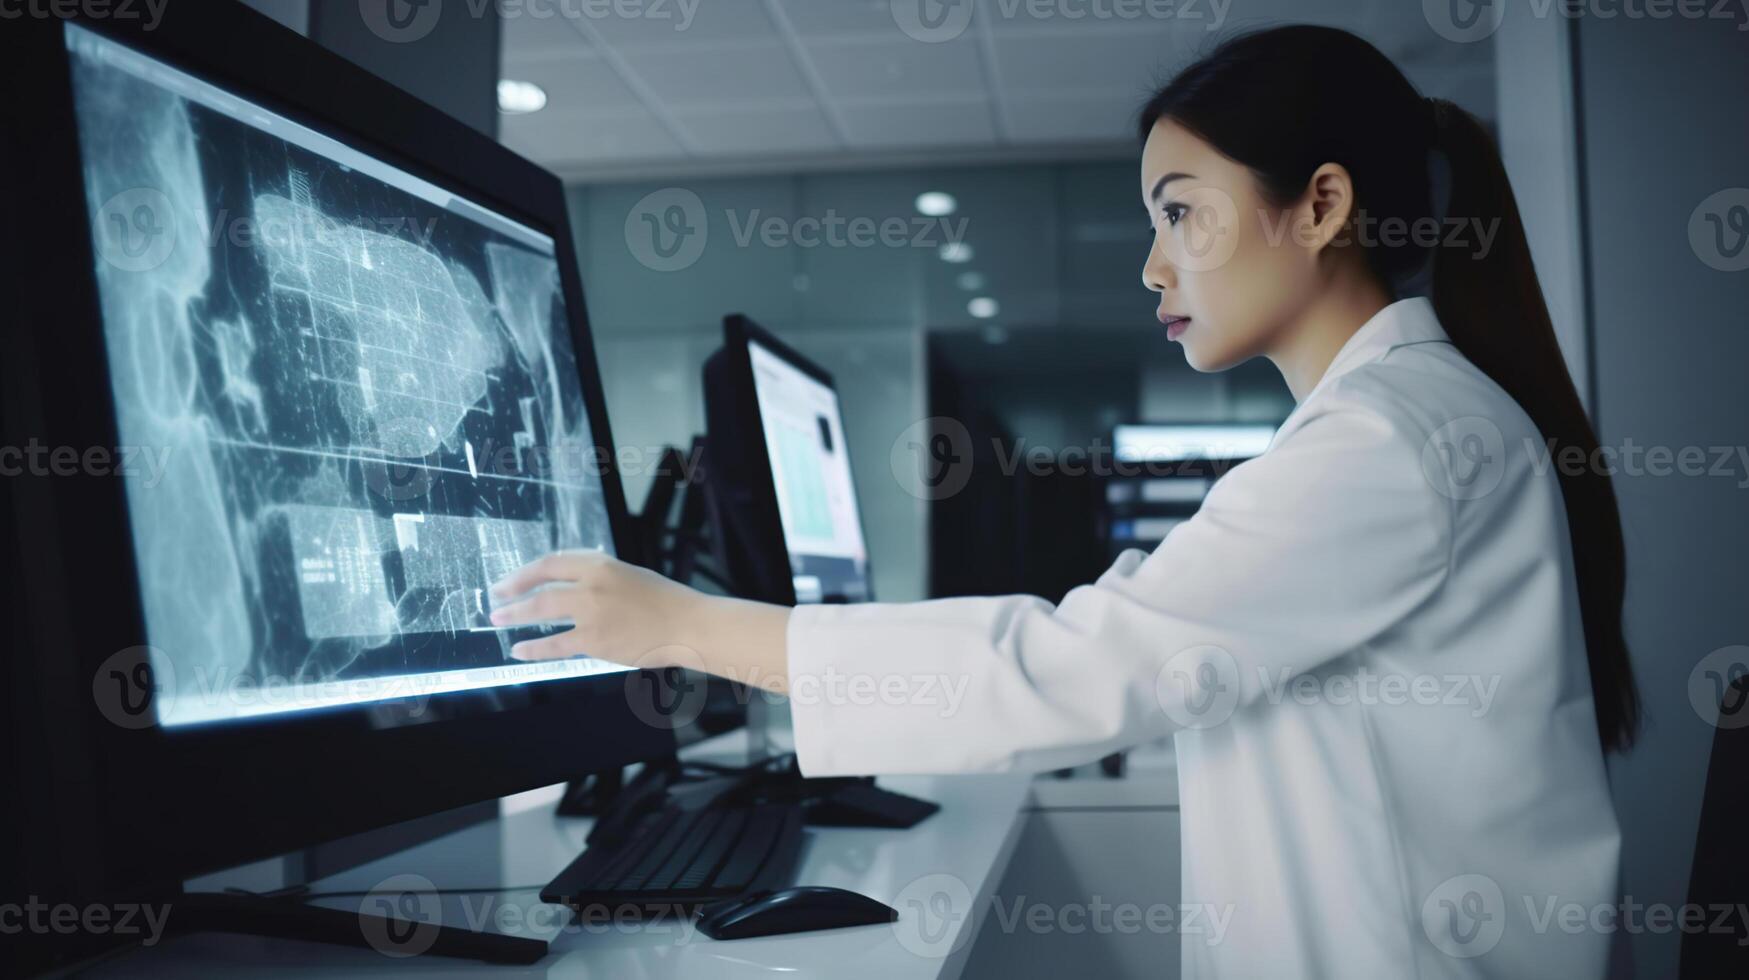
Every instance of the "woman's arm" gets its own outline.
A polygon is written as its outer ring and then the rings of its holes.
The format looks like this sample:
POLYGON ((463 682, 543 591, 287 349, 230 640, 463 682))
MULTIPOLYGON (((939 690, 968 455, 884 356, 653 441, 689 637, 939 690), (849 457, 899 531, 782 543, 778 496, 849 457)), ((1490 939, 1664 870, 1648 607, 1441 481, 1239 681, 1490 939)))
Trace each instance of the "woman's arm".
POLYGON ((640 668, 686 666, 781 694, 788 691, 786 632, 791 610, 780 606, 704 594, 648 570, 621 562, 600 552, 574 551, 552 554, 526 566, 492 587, 494 625, 518 625, 569 618, 577 625, 569 631, 516 644, 511 656, 525 660, 560 659, 584 654, 640 668))

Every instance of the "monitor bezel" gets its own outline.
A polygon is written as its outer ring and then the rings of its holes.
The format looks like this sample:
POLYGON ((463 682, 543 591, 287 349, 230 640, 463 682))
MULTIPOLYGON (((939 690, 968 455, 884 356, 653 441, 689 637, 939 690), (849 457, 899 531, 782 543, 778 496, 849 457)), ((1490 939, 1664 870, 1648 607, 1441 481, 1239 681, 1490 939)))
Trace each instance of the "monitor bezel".
MULTIPOLYGON (((18 875, 50 893, 96 895, 161 892, 190 877, 437 812, 672 753, 675 734, 634 706, 642 675, 619 673, 523 685, 526 706, 467 712, 443 722, 380 727, 369 705, 274 716, 257 722, 134 729, 106 721, 93 693, 93 674, 113 652, 147 644, 123 480, 81 475, 8 482, 5 519, 17 525, 11 564, 23 586, 8 602, 23 624, 20 648, 9 651, 13 734, 41 733, 40 755, 20 766, 20 792, 32 792, 26 823, 41 832, 18 875)), ((169 5, 156 25, 110 18, 28 19, 8 27, 7 92, 33 94, 5 99, 0 179, 31 190, 0 205, 9 234, 0 247, 11 282, 0 281, 0 298, 12 312, 10 353, 0 368, 2 444, 34 437, 51 446, 113 447, 118 441, 73 108, 71 62, 63 34, 68 22, 128 45, 552 236, 616 551, 631 539, 562 183, 556 177, 460 122, 240 4, 169 5)), ((476 705, 496 702, 468 692, 440 697, 476 705)))

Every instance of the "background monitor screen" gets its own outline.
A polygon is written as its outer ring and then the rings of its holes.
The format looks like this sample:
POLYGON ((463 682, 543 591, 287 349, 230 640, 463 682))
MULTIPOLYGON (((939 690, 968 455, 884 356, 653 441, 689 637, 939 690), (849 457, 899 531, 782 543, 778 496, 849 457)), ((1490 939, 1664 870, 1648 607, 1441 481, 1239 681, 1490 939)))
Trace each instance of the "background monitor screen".
POLYGON ((592 659, 521 665, 506 657, 511 637, 487 624, 486 585, 552 548, 613 549, 611 533, 552 237, 87 29, 68 25, 77 122, 118 435, 135 462, 126 490, 160 724, 170 727, 519 684, 621 669, 592 659))
POLYGON ((758 405, 797 602, 867 601, 870 597, 867 554, 836 391, 755 340, 748 343, 758 405))

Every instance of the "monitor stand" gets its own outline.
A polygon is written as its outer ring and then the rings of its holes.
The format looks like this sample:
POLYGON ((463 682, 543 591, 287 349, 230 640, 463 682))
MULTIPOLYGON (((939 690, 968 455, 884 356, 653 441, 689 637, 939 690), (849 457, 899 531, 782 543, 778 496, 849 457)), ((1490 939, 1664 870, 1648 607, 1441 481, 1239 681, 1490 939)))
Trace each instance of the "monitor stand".
POLYGON ((232 892, 216 893, 186 892, 172 900, 166 933, 173 935, 218 932, 287 939, 372 949, 391 957, 433 956, 475 960, 504 965, 534 965, 548 954, 548 942, 536 939, 475 931, 456 926, 305 904, 296 898, 232 892))

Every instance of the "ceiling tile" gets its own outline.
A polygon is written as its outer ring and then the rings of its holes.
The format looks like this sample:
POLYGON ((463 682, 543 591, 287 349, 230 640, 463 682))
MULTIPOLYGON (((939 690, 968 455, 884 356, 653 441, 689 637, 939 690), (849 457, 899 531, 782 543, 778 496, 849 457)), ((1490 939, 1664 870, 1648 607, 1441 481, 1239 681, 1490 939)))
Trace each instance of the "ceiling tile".
POLYGON ((956 103, 937 101, 903 103, 845 104, 838 109, 853 146, 873 148, 928 148, 933 147, 987 145, 996 139, 989 103, 981 100, 956 103))
POLYGON ((624 60, 658 98, 672 106, 732 105, 743 106, 776 101, 813 101, 813 97, 788 48, 778 42, 695 47, 683 45, 629 49, 623 53, 624 60))
POLYGON ((503 77, 532 82, 540 86, 548 93, 548 112, 586 111, 599 114, 644 108, 636 96, 615 71, 601 57, 585 54, 524 60, 506 61, 501 72, 503 77))
POLYGON ((501 47, 505 60, 535 58, 587 52, 589 46, 584 37, 558 14, 563 5, 536 3, 527 4, 507 3, 500 5, 501 47))
MULTIPOLYGON (((620 49, 632 45, 702 44, 729 41, 766 40, 775 38, 775 32, 762 0, 616 0, 612 2, 576 0, 545 0, 554 6, 574 12, 570 15, 606 43, 620 49), (621 10, 634 12, 629 16, 621 14, 621 10)), ((539 6, 544 0, 529 0, 539 6)))
POLYGON ((908 96, 936 97, 952 100, 985 95, 985 87, 977 44, 969 38, 941 44, 922 44, 910 40, 867 39, 805 42, 808 51, 829 97, 841 100, 900 98, 908 96))
POLYGON ((1124 100, 1102 93, 1061 96, 1036 94, 1008 99, 1005 119, 1008 125, 1008 134, 1014 142, 1054 143, 1109 142, 1133 139, 1131 125, 1140 100, 1124 100))
POLYGON ((778 0, 786 16, 797 32, 806 37, 833 35, 874 35, 907 40, 899 30, 893 15, 891 0, 778 0))
POLYGON ((821 152, 837 149, 839 145, 821 112, 813 105, 751 108, 738 111, 724 108, 676 110, 674 116, 687 132, 690 143, 700 155, 761 156, 776 153, 821 152))
POLYGON ((500 138, 511 149, 549 166, 557 166, 568 163, 601 163, 640 160, 678 158, 684 155, 683 149, 669 132, 648 111, 607 115, 542 111, 533 115, 501 117, 500 138))
POLYGON ((1174 65, 1180 46, 1169 30, 1157 29, 1127 33, 1058 31, 1046 34, 1001 34, 996 41, 996 61, 1004 94, 1037 92, 1058 93, 1073 91, 1098 92, 1113 100, 1140 100, 1149 92, 1155 80, 1174 65))

